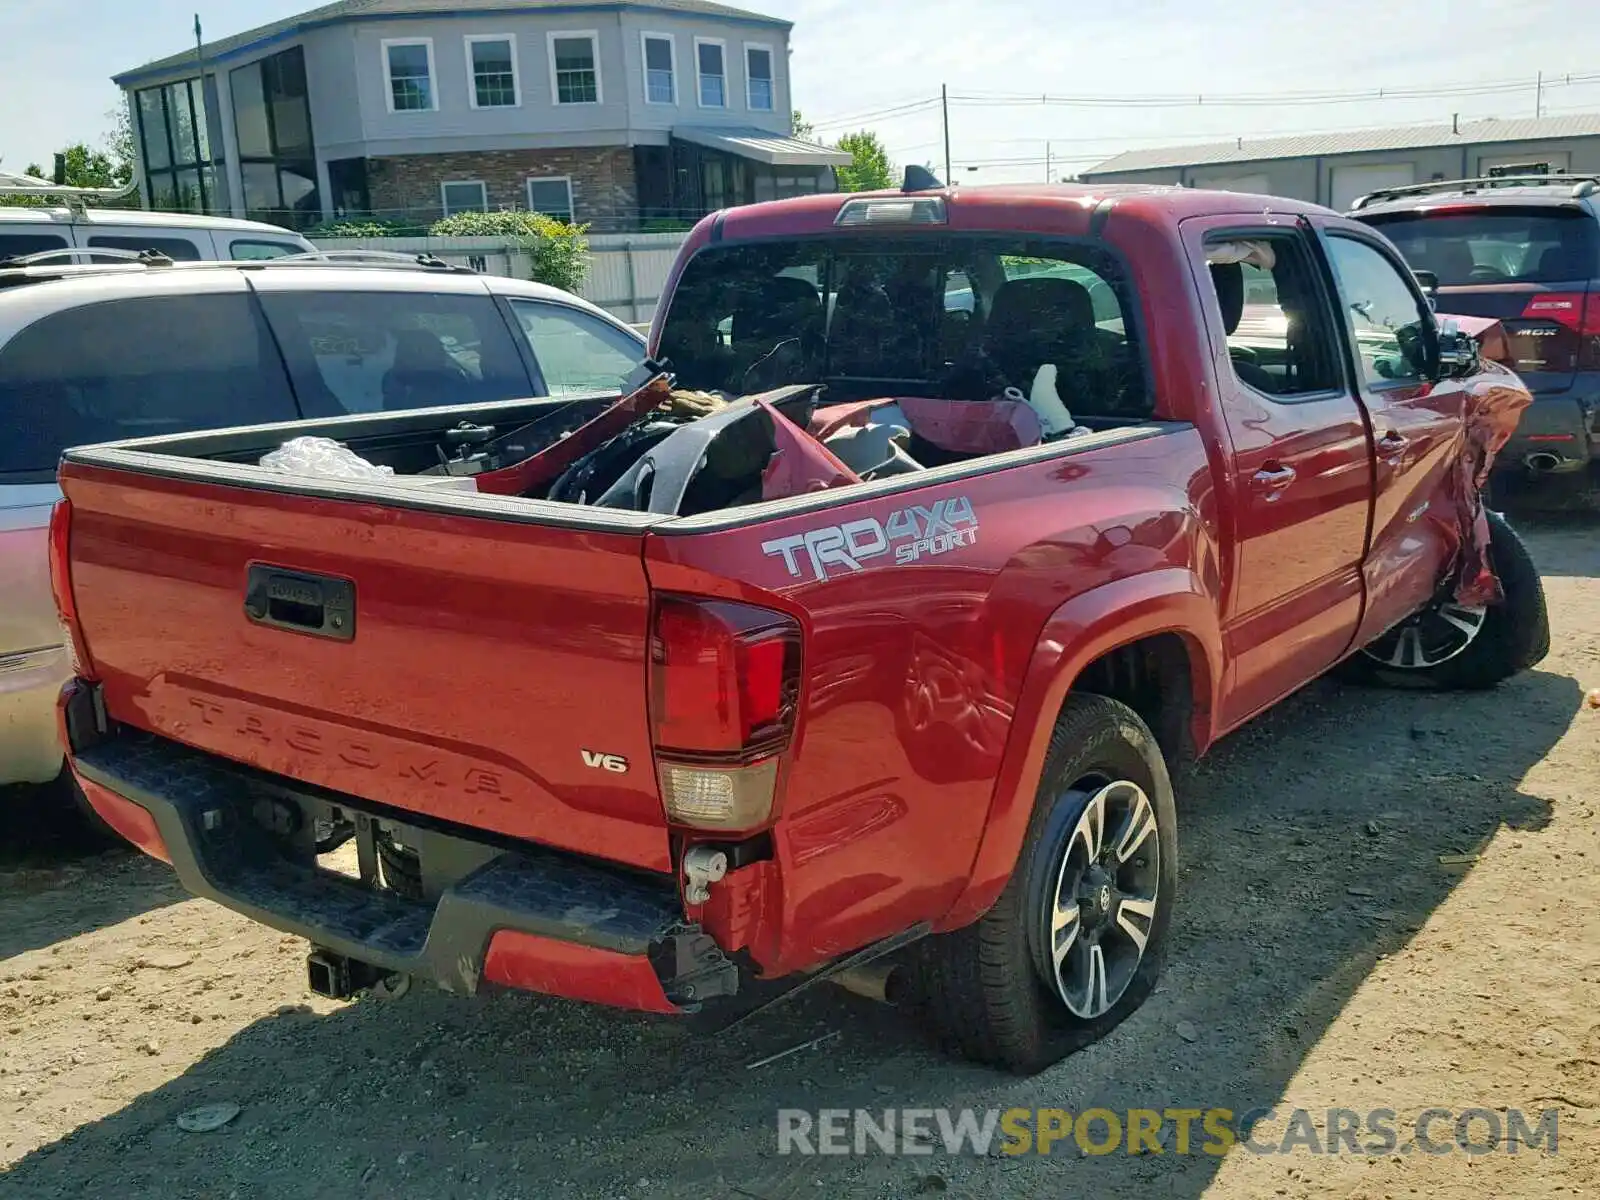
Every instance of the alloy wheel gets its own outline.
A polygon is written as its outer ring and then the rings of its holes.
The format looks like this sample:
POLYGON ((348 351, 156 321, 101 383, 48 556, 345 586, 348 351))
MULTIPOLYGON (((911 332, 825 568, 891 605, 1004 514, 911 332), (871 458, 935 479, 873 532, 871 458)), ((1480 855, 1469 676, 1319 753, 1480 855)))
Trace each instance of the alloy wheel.
POLYGON ((1053 888, 1047 891, 1040 965, 1048 983, 1074 1016, 1087 1020, 1099 1018, 1117 1004, 1130 985, 1142 961, 1155 921, 1159 896, 1160 849, 1155 809, 1142 787, 1130 781, 1082 780, 1071 792, 1082 797, 1081 813, 1065 845, 1053 888))

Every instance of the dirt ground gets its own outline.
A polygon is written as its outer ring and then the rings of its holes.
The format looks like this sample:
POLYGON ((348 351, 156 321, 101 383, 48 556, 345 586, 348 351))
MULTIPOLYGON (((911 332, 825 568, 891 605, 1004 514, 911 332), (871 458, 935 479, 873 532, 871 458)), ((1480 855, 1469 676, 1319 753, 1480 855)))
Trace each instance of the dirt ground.
MULTIPOLYGON (((285 1197, 622 1197, 987 1196, 1452 1198, 1600 1196, 1600 712, 1583 708, 1583 692, 1600 684, 1600 522, 1576 517, 1524 526, 1550 598, 1555 648, 1542 667, 1490 694, 1443 696, 1316 685, 1222 745, 1180 799, 1183 894, 1167 971, 1156 995, 1111 1038, 1030 1081, 943 1059, 896 1011, 827 987, 724 1038, 694 1038, 681 1025, 514 994, 460 1001, 420 987, 398 998, 343 1004, 312 998, 304 987, 303 945, 180 892, 164 865, 121 852, 88 855, 13 815, 0 892, 0 1193, 263 1200, 285 1197), (1277 1144, 1290 1109, 1396 1109, 1401 1144, 1393 1153, 1161 1154, 1086 1156, 1066 1142, 1049 1155, 803 1158, 776 1154, 776 1109, 935 1107, 1275 1108, 1280 1118, 1257 1144, 1277 1144), (1426 1108, 1558 1111, 1558 1151, 1411 1153, 1407 1122, 1426 1108), (177 1114, 216 1101, 240 1105, 238 1118, 214 1133, 182 1132, 177 1114), (758 1059, 832 1031, 823 1045, 750 1070, 758 1059)), ((1432 1133, 1453 1142, 1451 1119, 1432 1133)))

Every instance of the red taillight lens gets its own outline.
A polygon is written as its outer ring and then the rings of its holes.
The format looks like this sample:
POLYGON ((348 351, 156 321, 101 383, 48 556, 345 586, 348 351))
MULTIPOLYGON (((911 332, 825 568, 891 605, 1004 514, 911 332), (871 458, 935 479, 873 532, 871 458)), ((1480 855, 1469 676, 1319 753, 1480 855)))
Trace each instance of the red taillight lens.
POLYGON ((800 631, 798 623, 786 614, 733 602, 664 597, 657 601, 650 664, 655 745, 666 753, 749 761, 781 750, 791 733, 798 690, 800 631))
POLYGON ((766 822, 771 816, 777 783, 777 756, 787 747, 793 733, 799 692, 801 631, 798 622, 787 614, 734 602, 665 595, 656 602, 649 669, 653 736, 663 803, 669 818, 682 824, 717 830, 750 830, 766 822))
POLYGON ((72 513, 70 502, 63 498, 52 508, 48 539, 49 577, 58 617, 72 655, 75 675, 84 676, 88 659, 81 632, 69 571, 70 536, 72 513))

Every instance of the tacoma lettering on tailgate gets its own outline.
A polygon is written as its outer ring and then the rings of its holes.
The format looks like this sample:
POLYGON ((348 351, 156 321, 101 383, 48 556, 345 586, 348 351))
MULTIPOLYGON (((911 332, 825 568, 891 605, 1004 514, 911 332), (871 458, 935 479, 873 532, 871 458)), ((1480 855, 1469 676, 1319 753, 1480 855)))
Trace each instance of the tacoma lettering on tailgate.
POLYGON ((886 523, 868 517, 763 542, 762 549, 767 556, 782 556, 791 577, 802 577, 802 559, 818 582, 834 574, 863 570, 866 562, 893 553, 895 564, 902 565, 976 543, 979 525, 971 500, 963 496, 936 501, 929 507, 915 505, 892 513, 886 523))

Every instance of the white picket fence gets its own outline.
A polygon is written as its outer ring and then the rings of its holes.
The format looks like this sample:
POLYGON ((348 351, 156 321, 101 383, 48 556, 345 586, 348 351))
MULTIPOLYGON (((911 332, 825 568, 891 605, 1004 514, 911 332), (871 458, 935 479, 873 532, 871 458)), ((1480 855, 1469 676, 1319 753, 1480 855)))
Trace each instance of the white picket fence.
MULTIPOLYGON (((680 245, 686 240, 686 233, 597 234, 589 237, 590 271, 579 294, 627 322, 635 324, 650 322, 680 245)), ((490 237, 417 237, 364 239, 320 238, 314 242, 321 249, 376 249, 408 253, 429 253, 449 262, 469 266, 488 273, 528 279, 532 270, 527 253, 502 239, 490 237)))

